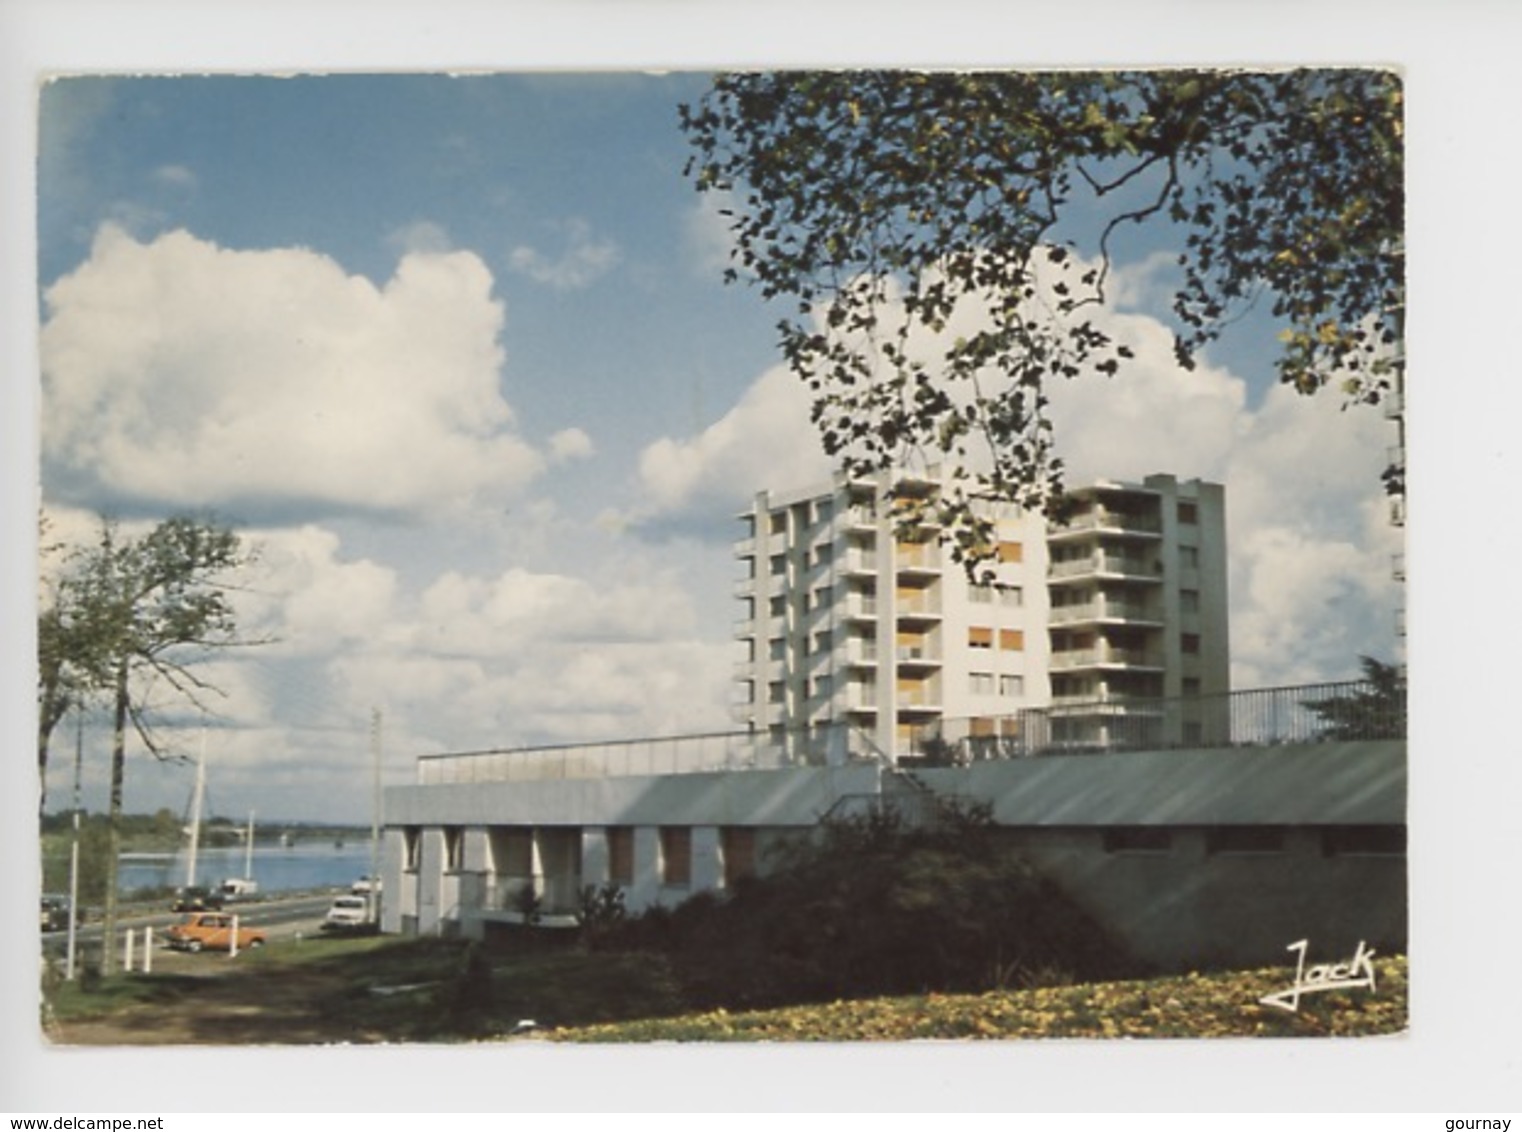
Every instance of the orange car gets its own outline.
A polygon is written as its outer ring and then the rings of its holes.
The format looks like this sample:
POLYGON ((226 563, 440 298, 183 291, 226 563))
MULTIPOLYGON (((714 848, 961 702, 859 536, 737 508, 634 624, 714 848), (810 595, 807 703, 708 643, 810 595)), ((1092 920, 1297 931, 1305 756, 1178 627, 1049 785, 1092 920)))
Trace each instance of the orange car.
MULTIPOLYGON (((230 950, 233 940, 233 925, 235 917, 229 914, 217 912, 200 912, 186 916, 182 921, 169 927, 166 932, 168 946, 174 949, 195 952, 203 950, 230 950)), ((237 931, 237 948, 241 950, 260 947, 265 943, 266 936, 263 931, 239 925, 237 931)))

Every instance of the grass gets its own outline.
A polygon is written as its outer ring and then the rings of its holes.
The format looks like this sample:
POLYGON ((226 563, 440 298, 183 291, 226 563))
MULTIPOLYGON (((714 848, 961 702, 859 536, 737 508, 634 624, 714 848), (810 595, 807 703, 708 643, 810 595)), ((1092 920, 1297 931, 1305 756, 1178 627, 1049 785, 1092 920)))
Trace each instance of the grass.
POLYGON ((51 1037, 60 1043, 141 1044, 323 1044, 335 1042, 444 1042, 501 1038, 530 1018, 543 1036, 566 1042, 873 1041, 1110 1037, 1351 1036, 1399 1033, 1407 1026, 1407 966, 1404 957, 1376 958, 1377 988, 1306 995, 1295 1014, 1258 1003, 1259 997, 1288 988, 1294 972, 1284 968, 966 995, 926 995, 832 1003, 764 1011, 685 1013, 679 983, 660 956, 557 951, 475 952, 478 966, 472 974, 469 948, 452 941, 363 937, 278 943, 229 961, 225 955, 177 956, 174 969, 102 979, 91 991, 76 984, 51 985, 46 992, 51 1037))
POLYGON ((1285 989, 1293 980, 1293 971, 1283 968, 968 995, 931 995, 845 1002, 734 1014, 719 1010, 696 1015, 561 1030, 549 1035, 556 1040, 575 1042, 885 1041, 1062 1038, 1149 1038, 1359 1036, 1401 1033, 1408 1025, 1406 959, 1376 960, 1376 989, 1306 995, 1295 1013, 1258 1003, 1260 997, 1285 989))

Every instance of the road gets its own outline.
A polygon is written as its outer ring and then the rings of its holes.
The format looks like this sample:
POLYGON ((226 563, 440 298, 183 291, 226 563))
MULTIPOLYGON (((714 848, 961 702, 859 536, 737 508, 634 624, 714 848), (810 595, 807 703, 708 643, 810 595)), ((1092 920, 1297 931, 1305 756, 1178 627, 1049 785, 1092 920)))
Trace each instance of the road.
MULTIPOLYGON (((322 919, 334 897, 346 890, 335 889, 330 892, 306 893, 230 905, 224 910, 238 915, 242 923, 263 928, 272 940, 317 934, 322 919)), ((134 930, 140 944, 143 928, 154 928, 156 944, 162 945, 161 929, 182 919, 182 915, 165 910, 146 913, 133 909, 119 919, 119 931, 134 930)), ((76 930, 77 954, 88 955, 99 951, 104 928, 97 920, 79 926, 76 930)), ((67 949, 67 932, 43 933, 43 955, 61 960, 65 958, 67 949)))

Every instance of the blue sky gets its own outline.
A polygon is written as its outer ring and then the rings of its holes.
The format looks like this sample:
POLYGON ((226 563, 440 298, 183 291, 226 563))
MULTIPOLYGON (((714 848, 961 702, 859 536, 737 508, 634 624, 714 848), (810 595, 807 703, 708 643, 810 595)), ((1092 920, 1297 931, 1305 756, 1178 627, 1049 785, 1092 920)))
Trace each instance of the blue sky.
MULTIPOLYGON (((725 235, 713 206, 685 181, 677 105, 702 95, 702 73, 614 73, 60 78, 41 92, 39 180, 43 497, 65 537, 85 538, 98 511, 138 524, 184 509, 213 513, 244 531, 261 560, 240 608, 247 633, 272 642, 208 668, 226 694, 210 721, 213 805, 230 813, 364 819, 369 709, 383 710, 390 780, 405 780, 417 753, 727 727, 732 517, 757 489, 808 482, 828 472, 811 436, 799 384, 779 369, 770 309, 751 288, 721 285, 725 235)), ((1140 354, 1134 373, 1056 391, 1061 441, 1074 481, 1165 471, 1226 481, 1231 515, 1234 683, 1246 687, 1353 677, 1360 655, 1396 656, 1390 556, 1399 538, 1383 521, 1378 475, 1392 432, 1381 414, 1298 398, 1272 384, 1273 326, 1249 318, 1191 375, 1172 363, 1159 271, 1172 235, 1162 228, 1122 246, 1108 321, 1140 354)), ((129 807, 184 806, 189 770, 137 757, 127 778, 129 807)), ((183 754, 199 747, 198 725, 163 734, 183 754)))

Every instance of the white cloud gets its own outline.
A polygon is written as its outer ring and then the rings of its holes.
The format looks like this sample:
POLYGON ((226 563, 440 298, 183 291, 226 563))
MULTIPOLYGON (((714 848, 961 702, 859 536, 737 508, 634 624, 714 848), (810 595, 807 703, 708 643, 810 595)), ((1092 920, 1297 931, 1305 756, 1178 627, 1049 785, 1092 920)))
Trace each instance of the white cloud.
POLYGON ((640 458, 640 481, 645 503, 644 518, 666 518, 685 514, 726 515, 745 505, 758 489, 778 490, 805 485, 830 476, 831 466, 809 421, 809 392, 788 370, 777 366, 761 375, 733 409, 697 436, 689 439, 663 438, 646 447, 640 458))
POLYGON ((512 412, 498 390, 503 314, 486 267, 472 253, 407 254, 383 288, 346 273, 330 259, 301 249, 233 252, 179 230, 142 244, 115 227, 99 233, 89 260, 48 289, 41 343, 44 389, 42 430, 45 479, 62 496, 98 495, 161 507, 275 508, 316 513, 346 509, 415 512, 501 494, 529 482, 542 468, 542 457, 511 431, 512 412))
POLYGON ((596 451, 591 439, 585 431, 574 427, 559 431, 550 437, 549 446, 551 456, 558 464, 577 459, 590 458, 596 451))
POLYGON ((158 184, 184 190, 194 190, 198 184, 198 179, 194 171, 183 165, 175 164, 167 164, 153 169, 152 178, 158 184))
POLYGON ((443 254, 454 250, 452 241, 447 230, 441 225, 432 221, 420 220, 393 230, 387 237, 387 244, 401 253, 443 254))
POLYGON ((571 219, 557 226, 564 234, 567 246, 558 258, 547 256, 533 247, 522 245, 514 247, 509 256, 509 265, 513 270, 558 290, 574 290, 586 287, 612 270, 621 258, 617 244, 610 240, 594 238, 590 225, 582 219, 571 219))
POLYGON ((249 538, 258 553, 248 581, 238 599, 240 622, 250 636, 269 640, 255 659, 331 653, 378 639, 397 612, 398 584, 394 570, 367 559, 344 560, 337 534, 309 524, 300 528, 263 532, 249 538))
POLYGON ((723 210, 733 208, 733 198, 731 193, 712 191, 700 194, 696 203, 688 214, 684 228, 684 238, 695 268, 708 276, 731 266, 730 254, 734 246, 734 239, 730 229, 731 218, 722 214, 723 210))
POLYGON ((1067 467, 1070 485, 1097 478, 1138 478, 1154 471, 1169 471, 1181 477, 1222 478, 1240 434, 1245 427, 1245 382, 1228 372, 1200 364, 1192 372, 1180 368, 1174 358, 1170 331, 1148 316, 1104 313, 1095 319, 1117 341, 1130 347, 1136 354, 1114 378, 1092 373, 1047 384, 1058 450, 1067 467))

